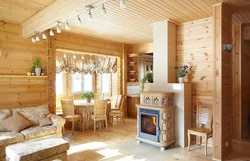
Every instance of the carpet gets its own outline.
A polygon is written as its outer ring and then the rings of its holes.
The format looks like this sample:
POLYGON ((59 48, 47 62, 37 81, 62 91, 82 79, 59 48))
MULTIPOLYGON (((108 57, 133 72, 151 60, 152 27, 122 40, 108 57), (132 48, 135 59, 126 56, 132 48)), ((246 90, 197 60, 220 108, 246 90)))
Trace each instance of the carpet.
POLYGON ((170 157, 175 153, 179 152, 182 148, 175 146, 171 147, 164 151, 161 151, 159 147, 145 143, 142 143, 138 144, 135 138, 133 138, 125 141, 118 145, 115 145, 113 148, 119 149, 122 153, 123 152, 139 157, 148 161, 164 161, 170 157))

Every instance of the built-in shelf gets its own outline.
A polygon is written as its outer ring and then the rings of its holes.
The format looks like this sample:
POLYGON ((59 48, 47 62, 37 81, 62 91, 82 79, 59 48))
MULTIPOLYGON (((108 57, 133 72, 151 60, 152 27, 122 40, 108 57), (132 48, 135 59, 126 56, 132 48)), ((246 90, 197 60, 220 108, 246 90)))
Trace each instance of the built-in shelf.
POLYGON ((34 76, 20 75, 0 75, 0 78, 47 78, 47 76, 34 76))

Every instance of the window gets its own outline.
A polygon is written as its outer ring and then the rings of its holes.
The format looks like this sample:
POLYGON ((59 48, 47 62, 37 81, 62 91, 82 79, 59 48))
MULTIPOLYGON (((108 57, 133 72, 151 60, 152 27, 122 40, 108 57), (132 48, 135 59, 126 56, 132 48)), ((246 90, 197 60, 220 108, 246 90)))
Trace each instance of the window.
POLYGON ((93 75, 91 75, 87 74, 87 75, 79 73, 74 73, 76 74, 72 74, 72 82, 71 80, 72 88, 72 93, 82 93, 88 91, 93 91, 93 75))
POLYGON ((102 93, 110 93, 110 89, 111 79, 111 74, 102 74, 101 79, 101 80, 102 93))
POLYGON ((64 77, 63 73, 58 73, 60 74, 56 74, 56 94, 64 94, 64 77))

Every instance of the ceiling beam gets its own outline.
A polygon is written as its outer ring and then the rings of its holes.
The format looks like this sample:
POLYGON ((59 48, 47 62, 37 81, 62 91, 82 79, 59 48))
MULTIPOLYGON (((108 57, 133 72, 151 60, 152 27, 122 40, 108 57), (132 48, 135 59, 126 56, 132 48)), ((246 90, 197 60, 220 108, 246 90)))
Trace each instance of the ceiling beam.
POLYGON ((105 2, 107 0, 73 0, 75 1, 69 0, 57 0, 52 3, 34 15, 23 22, 21 26, 21 36, 24 38, 30 37, 30 36, 34 35, 34 31, 37 31, 42 32, 50 28, 55 26, 55 22, 64 20, 75 17, 84 11, 86 5, 95 5, 101 2, 105 2))

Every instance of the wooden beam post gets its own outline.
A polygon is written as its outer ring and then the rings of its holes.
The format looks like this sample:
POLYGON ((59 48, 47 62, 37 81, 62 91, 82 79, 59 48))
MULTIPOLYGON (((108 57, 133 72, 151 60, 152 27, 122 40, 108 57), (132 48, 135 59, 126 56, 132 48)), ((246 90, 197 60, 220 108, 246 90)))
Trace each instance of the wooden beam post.
POLYGON ((34 31, 37 31, 42 32, 46 30, 55 26, 55 22, 58 21, 64 21, 70 18, 76 17, 79 13, 85 12, 85 6, 88 5, 94 5, 103 1, 104 0, 73 0, 75 1, 69 0, 56 0, 45 8, 40 11, 22 23, 21 28, 22 26, 21 32, 21 36, 24 38, 34 35, 34 31))

